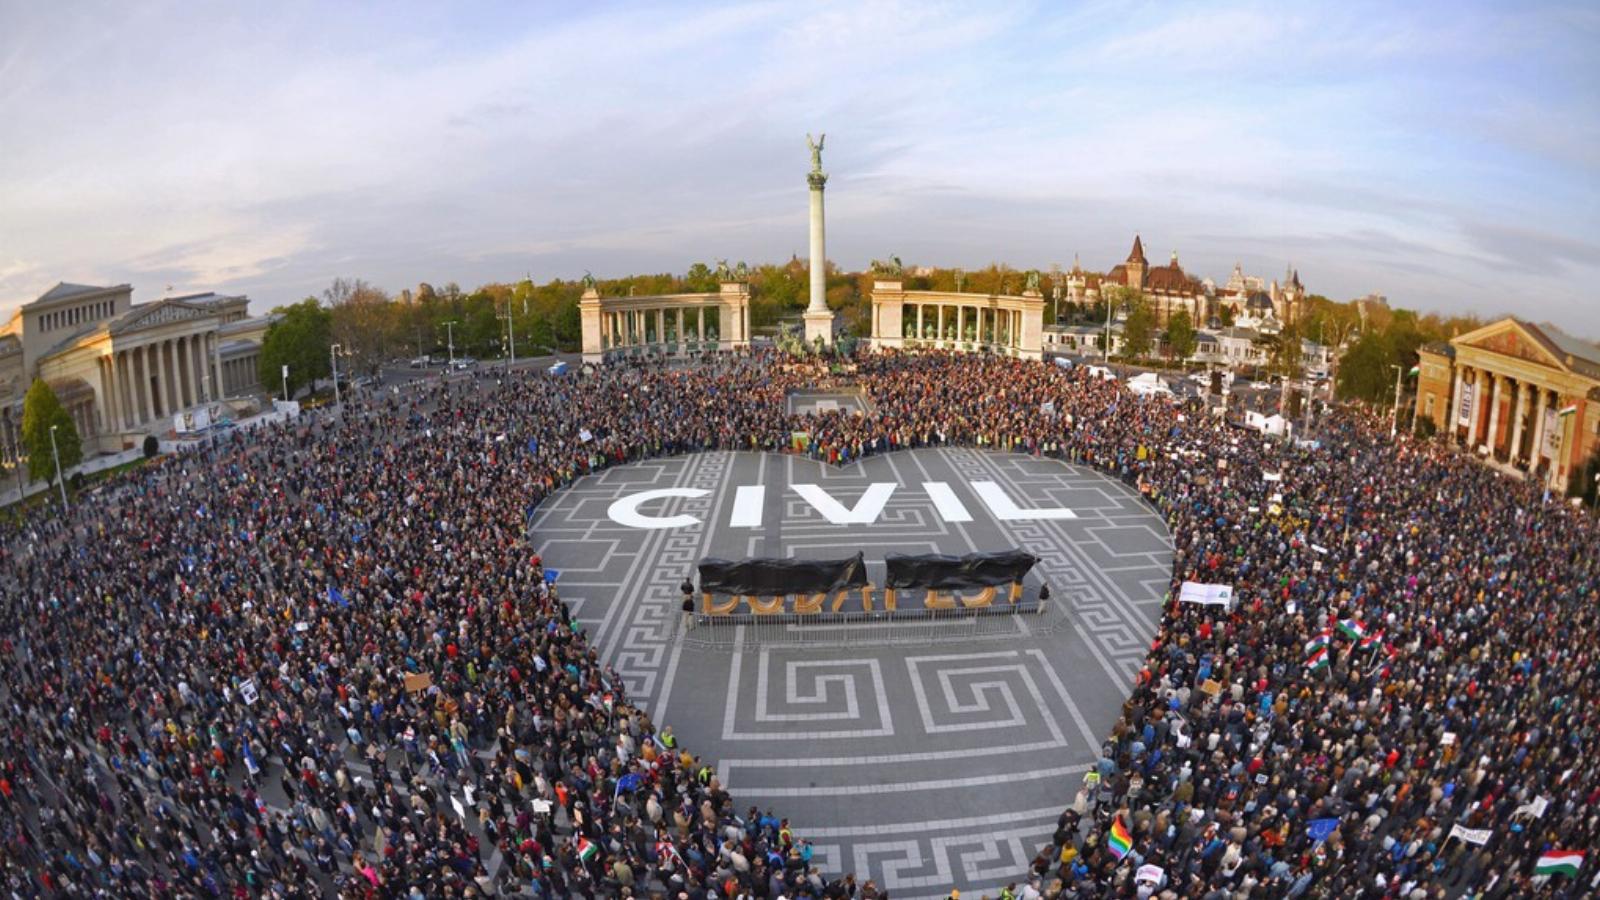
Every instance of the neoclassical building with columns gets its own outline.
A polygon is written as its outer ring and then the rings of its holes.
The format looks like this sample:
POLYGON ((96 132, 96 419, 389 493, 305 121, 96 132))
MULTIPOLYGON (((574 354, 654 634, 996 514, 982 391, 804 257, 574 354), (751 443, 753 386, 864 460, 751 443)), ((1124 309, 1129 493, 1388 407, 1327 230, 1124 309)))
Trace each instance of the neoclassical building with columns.
POLYGON ((583 358, 586 363, 599 363, 652 353, 674 355, 696 352, 749 347, 749 282, 737 277, 725 277, 717 292, 603 298, 593 283, 587 283, 579 304, 583 358))
POLYGON ((1044 298, 1038 290, 1029 288, 1020 295, 981 294, 960 292, 905 290, 900 278, 878 278, 871 293, 871 345, 876 349, 945 349, 963 351, 981 351, 1038 360, 1042 355, 1044 298))
POLYGON ((1573 474, 1600 445, 1600 348, 1548 326, 1506 318, 1448 341, 1421 347, 1415 415, 1433 422, 1439 431, 1466 445, 1475 454, 1541 479, 1557 491, 1566 489, 1573 474))
POLYGON ((247 297, 199 293, 135 305, 129 284, 103 287, 62 283, 18 309, 0 331, 0 444, 11 457, 26 391, 36 377, 50 385, 73 419, 87 453, 116 451, 136 445, 146 434, 171 432, 178 414, 246 394, 256 385, 256 361, 268 319, 249 317, 247 297))

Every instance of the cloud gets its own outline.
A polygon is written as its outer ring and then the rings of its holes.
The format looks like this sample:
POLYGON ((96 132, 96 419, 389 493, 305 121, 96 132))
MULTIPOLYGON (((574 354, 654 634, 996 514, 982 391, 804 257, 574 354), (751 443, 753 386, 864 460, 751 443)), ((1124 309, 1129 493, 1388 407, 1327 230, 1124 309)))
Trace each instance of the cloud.
POLYGON ((1535 289, 1576 330, 1600 333, 1600 314, 1582 295, 1597 274, 1591 246, 1551 235, 1593 235, 1600 224, 1589 137, 1600 132, 1593 102, 1595 15, 1577 7, 1419 9, 1378 5, 1218 3, 1201 10, 1099 3, 842 2, 535 7, 507 4, 373 8, 288 2, 271 10, 150 3, 83 9, 67 3, 10 6, 0 54, 0 120, 7 123, 0 175, 0 309, 27 300, 60 279, 248 291, 259 309, 293 300, 343 274, 396 288, 416 283, 681 270, 696 259, 778 260, 805 251, 804 134, 828 132, 830 257, 851 266, 891 251, 926 263, 1048 265, 1081 253, 1085 264, 1110 265, 1138 229, 1153 246, 1178 246, 1190 270, 1221 279, 1236 260, 1273 275, 1292 259, 1312 288, 1338 297, 1381 290, 1403 304, 1477 309, 1535 289))

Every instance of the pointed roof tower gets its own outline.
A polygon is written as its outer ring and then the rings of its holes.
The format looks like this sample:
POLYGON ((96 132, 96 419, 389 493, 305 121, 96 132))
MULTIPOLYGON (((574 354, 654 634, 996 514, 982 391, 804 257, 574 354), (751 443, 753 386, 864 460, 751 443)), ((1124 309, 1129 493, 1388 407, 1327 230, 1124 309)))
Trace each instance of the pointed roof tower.
POLYGON ((1147 264, 1142 247, 1140 236, 1136 233, 1130 254, 1127 260, 1128 263, 1134 263, 1147 264))

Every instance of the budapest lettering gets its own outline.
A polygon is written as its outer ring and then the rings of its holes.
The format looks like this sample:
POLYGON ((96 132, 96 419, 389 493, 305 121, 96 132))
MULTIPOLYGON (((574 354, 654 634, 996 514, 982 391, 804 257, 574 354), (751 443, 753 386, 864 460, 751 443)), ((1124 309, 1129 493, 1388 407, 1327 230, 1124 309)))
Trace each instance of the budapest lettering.
MULTIPOLYGON (((852 506, 847 506, 820 484, 794 484, 789 487, 827 522, 835 526, 870 525, 877 521, 899 485, 891 482, 871 483, 852 506)), ((645 503, 672 498, 699 499, 711 495, 709 490, 697 488, 663 488, 644 491, 619 498, 610 505, 606 514, 612 521, 625 526, 642 529, 671 529, 698 524, 703 520, 691 514, 653 515, 643 510, 645 503)), ((1073 519, 1077 516, 1070 508, 1025 508, 1018 506, 999 484, 991 481, 972 481, 967 484, 971 492, 996 520, 1006 522, 1073 519)), ((763 485, 737 486, 727 523, 729 527, 755 529, 763 526, 767 487, 763 485)), ((921 484, 923 491, 939 516, 947 523, 972 522, 973 518, 968 506, 948 483, 934 481, 921 484)))

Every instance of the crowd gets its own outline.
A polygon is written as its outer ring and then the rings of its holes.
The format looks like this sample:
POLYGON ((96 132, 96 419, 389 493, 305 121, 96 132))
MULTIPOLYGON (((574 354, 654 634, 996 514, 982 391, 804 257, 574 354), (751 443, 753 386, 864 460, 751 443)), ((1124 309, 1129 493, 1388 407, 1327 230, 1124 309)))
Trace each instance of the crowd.
POLYGON ((1578 876, 1532 877, 1541 853, 1591 848, 1600 836, 1596 636, 1600 631, 1600 545, 1593 522, 1434 444, 1390 445, 1385 430, 1357 413, 1330 416, 1315 449, 1262 441, 1190 405, 1130 395, 1115 384, 1037 364, 991 357, 866 356, 838 374, 768 356, 730 357, 685 367, 613 367, 584 377, 486 373, 368 397, 333 415, 233 434, 118 479, 64 515, 32 519, 0 544, 0 643, 5 739, 0 745, 0 877, 15 896, 680 897, 884 897, 866 877, 819 871, 780 812, 737 806, 706 762, 638 708, 571 618, 527 540, 526 518, 543 497, 598 467, 702 449, 791 451, 796 430, 812 435, 803 452, 835 463, 907 447, 954 443, 1055 456, 1095 466, 1138 487, 1167 518, 1175 545, 1174 580, 1234 585, 1233 608, 1168 603, 1144 667, 1091 775, 1014 896, 1585 896, 1600 860, 1582 856, 1578 876), (873 415, 787 413, 786 393, 826 378, 856 383, 875 405, 873 415))

